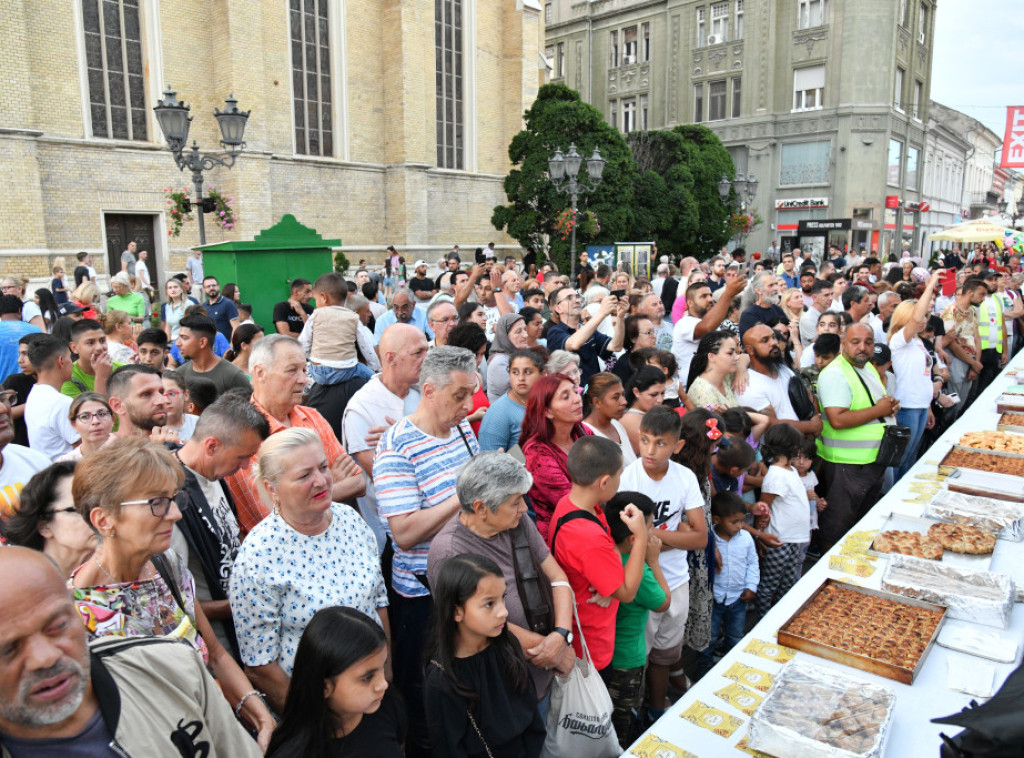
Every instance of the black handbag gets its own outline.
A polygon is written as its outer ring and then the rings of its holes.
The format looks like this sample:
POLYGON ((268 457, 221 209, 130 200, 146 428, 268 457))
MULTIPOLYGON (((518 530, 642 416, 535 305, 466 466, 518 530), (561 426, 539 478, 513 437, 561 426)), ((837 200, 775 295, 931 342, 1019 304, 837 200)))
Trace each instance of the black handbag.
MULTIPOLYGON (((886 425, 875 462, 886 467, 898 466, 902 461, 912 435, 912 430, 908 427, 896 424, 886 425)), ((854 369, 865 390, 870 400, 875 401, 869 388, 861 375, 854 369)), ((880 419, 875 419, 880 423, 886 423, 880 419)))
POLYGON ((799 421, 808 421, 814 417, 816 410, 808 392, 807 387, 803 380, 799 375, 794 373, 789 380, 787 388, 788 395, 791 405, 799 421))
POLYGON ((954 725, 964 727, 963 731, 951 738, 942 732, 943 744, 940 751, 943 758, 1024 758, 1024 720, 1021 716, 1021 703, 1024 698, 1024 664, 1011 673, 995 695, 981 706, 974 700, 960 712, 946 717, 933 719, 933 723, 954 725))

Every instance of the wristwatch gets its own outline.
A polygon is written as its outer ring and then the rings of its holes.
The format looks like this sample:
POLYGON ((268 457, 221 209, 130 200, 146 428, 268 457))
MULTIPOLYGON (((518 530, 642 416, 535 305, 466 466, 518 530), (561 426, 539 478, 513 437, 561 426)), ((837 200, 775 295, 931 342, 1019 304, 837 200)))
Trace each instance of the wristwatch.
POLYGON ((571 630, 565 628, 559 627, 555 627, 553 631, 563 636, 567 644, 572 644, 574 637, 571 630))

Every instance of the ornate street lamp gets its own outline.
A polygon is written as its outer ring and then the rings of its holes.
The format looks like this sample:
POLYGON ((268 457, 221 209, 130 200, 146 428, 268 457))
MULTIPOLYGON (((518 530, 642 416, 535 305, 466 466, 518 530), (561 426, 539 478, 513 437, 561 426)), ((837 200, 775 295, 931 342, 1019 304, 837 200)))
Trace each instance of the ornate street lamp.
MULTIPOLYGON (((1011 227, 1016 229, 1016 222, 1020 219, 1024 218, 1024 197, 1021 200, 1016 202, 1015 207, 1011 212, 1011 227)), ((1004 200, 997 203, 1000 213, 1001 214, 1005 214, 1009 206, 1008 201, 1004 200)))
POLYGON ((236 100, 231 93, 225 102, 226 107, 223 111, 215 109, 214 114, 221 132, 221 146, 227 153, 226 159, 201 154, 199 146, 194 140, 190 149, 186 146, 192 118, 189 114, 190 106, 178 101, 175 91, 168 85, 163 98, 154 108, 157 120, 176 163, 180 170, 190 169, 195 189, 196 203, 199 207, 199 228, 201 245, 206 243, 204 220, 204 214, 214 210, 214 202, 205 200, 202 195, 203 172, 219 166, 230 169, 245 146, 243 138, 245 127, 251 111, 242 111, 238 109, 236 100))
POLYGON ((570 282, 575 278, 576 266, 576 214, 579 194, 593 192, 600 185, 606 163, 596 146, 590 158, 586 160, 586 165, 589 184, 580 183, 577 179, 584 158, 577 151, 575 144, 571 143, 568 154, 563 154, 559 148, 548 161, 549 169, 549 177, 554 185, 556 191, 570 195, 571 207, 574 212, 574 221, 571 234, 570 271, 570 282))
POLYGON ((747 204, 752 204, 756 196, 759 182, 753 175, 745 176, 743 172, 738 172, 735 180, 730 180, 727 175, 723 175, 717 185, 720 197, 724 204, 729 200, 730 190, 734 190, 738 207, 742 211, 747 204))

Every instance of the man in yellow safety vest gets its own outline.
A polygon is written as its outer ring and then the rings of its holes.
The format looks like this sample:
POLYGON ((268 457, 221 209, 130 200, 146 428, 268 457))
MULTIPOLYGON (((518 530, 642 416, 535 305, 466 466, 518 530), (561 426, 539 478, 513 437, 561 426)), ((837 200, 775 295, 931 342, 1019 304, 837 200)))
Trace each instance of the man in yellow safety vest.
POLYGON ((980 393, 993 381, 1007 361, 1010 355, 1008 340, 1008 333, 1004 319, 1002 300, 997 291, 1000 275, 996 270, 988 269, 983 274, 985 285, 988 291, 985 298, 979 306, 978 329, 981 342, 981 362, 983 367, 976 385, 976 393, 980 393))
POLYGON ((818 384, 819 403, 823 414, 823 429, 817 445, 823 462, 823 479, 828 507, 818 516, 822 553, 837 542, 878 500, 886 468, 875 462, 886 424, 892 424, 900 402, 887 394, 881 379, 870 361, 874 350, 874 334, 869 324, 854 324, 846 328, 842 344, 842 354, 820 372, 818 384))

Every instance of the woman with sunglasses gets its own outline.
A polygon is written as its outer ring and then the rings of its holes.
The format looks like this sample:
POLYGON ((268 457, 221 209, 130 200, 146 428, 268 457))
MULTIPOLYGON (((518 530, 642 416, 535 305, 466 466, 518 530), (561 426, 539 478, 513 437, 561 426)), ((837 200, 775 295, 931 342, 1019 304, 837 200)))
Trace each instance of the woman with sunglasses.
POLYGON ((195 582, 184 561, 169 549, 174 524, 182 517, 173 499, 185 480, 181 466, 166 448, 139 438, 115 439, 77 465, 71 491, 77 512, 89 522, 99 542, 94 555, 71 574, 72 596, 90 639, 105 637, 165 637, 179 640, 192 647, 216 677, 229 704, 258 735, 258 742, 265 752, 274 724, 273 717, 235 660, 218 641, 200 604, 195 601, 195 582))
POLYGON ((21 491, 18 509, 7 521, 3 531, 10 544, 23 546, 42 552, 53 560, 65 577, 91 557, 97 546, 96 535, 74 507, 71 491, 75 462, 65 461, 52 464, 32 477, 21 491))
POLYGON ((114 417, 106 396, 96 392, 83 392, 74 399, 69 408, 68 414, 72 427, 80 435, 82 443, 70 452, 59 458, 60 461, 77 461, 92 455, 108 442, 113 429, 114 417))

